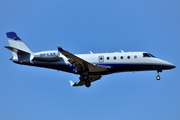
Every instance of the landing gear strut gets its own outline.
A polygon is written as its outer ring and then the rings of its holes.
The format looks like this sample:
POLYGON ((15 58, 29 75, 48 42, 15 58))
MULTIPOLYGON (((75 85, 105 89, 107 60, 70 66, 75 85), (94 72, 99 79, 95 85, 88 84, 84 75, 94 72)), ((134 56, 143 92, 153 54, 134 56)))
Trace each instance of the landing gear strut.
POLYGON ((159 73, 163 71, 157 71, 158 76, 157 74, 156 79, 156 80, 160 80, 161 78, 159 74, 159 73))

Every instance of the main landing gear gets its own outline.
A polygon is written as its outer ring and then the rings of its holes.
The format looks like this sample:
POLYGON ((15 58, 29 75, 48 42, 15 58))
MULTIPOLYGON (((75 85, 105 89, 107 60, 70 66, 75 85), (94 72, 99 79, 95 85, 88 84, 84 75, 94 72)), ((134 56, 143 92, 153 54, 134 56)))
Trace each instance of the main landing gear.
POLYGON ((85 80, 85 85, 86 87, 90 87, 91 85, 91 83, 88 79, 86 82, 85 80))
POLYGON ((86 87, 90 87, 91 85, 90 78, 89 80, 89 75, 84 75, 79 78, 84 81, 85 81, 85 85, 86 87))
POLYGON ((159 74, 159 73, 163 71, 157 71, 158 76, 157 74, 156 79, 156 80, 160 80, 161 78, 159 74))

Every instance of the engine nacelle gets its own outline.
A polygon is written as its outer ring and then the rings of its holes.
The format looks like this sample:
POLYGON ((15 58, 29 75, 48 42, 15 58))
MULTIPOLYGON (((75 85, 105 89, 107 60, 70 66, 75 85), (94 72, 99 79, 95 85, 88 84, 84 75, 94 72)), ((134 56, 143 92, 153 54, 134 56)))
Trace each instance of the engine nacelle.
POLYGON ((40 52, 34 53, 34 57, 33 60, 42 61, 49 62, 56 61, 60 59, 60 55, 59 55, 58 51, 44 51, 40 52))

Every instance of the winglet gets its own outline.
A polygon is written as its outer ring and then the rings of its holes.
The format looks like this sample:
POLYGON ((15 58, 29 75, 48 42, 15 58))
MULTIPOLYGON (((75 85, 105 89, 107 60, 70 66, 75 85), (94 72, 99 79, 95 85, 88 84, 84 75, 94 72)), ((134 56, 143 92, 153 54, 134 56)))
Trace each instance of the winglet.
POLYGON ((59 51, 63 51, 62 47, 59 45, 57 45, 57 47, 59 51))
POLYGON ((73 81, 69 81, 71 86, 75 85, 74 84, 74 82, 73 81))

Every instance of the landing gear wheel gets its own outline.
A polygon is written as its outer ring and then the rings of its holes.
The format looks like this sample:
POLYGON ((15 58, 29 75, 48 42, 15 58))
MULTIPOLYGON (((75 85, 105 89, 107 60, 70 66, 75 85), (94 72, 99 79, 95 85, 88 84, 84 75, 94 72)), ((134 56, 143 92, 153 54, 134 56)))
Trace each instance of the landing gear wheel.
POLYGON ((157 81, 158 80, 162 79, 161 78, 160 75, 156 76, 157 81))
POLYGON ((88 79, 86 82, 85 80, 85 85, 86 87, 90 87, 91 85, 91 83, 88 79))

